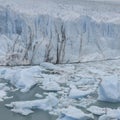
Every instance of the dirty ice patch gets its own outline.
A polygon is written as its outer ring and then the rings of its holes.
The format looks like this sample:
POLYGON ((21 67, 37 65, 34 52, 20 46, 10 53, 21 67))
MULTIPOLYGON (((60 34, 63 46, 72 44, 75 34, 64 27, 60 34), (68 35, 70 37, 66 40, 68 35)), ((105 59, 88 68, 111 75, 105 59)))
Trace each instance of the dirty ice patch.
POLYGON ((48 110, 52 110, 54 106, 55 107, 58 103, 58 99, 52 94, 50 94, 44 99, 37 100, 27 101, 13 102, 9 104, 6 104, 6 106, 12 108, 11 111, 22 114, 23 115, 27 115, 34 112, 32 111, 36 109, 48 110))
POLYGON ((113 102, 120 102, 120 81, 118 77, 114 75, 115 76, 109 76, 103 77, 100 85, 98 91, 98 100, 102 101, 113 102))

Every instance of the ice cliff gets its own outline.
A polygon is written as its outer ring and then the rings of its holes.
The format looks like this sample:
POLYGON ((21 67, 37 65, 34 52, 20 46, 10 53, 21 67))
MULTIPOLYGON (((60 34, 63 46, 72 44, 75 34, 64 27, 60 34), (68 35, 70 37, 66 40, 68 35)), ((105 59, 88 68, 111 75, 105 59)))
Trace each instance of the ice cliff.
POLYGON ((32 64, 38 64, 44 61, 48 62, 57 63, 69 63, 91 61, 111 59, 115 59, 120 57, 120 13, 120 9, 119 7, 120 3, 116 4, 113 2, 102 2, 94 1, 94 2, 87 0, 79 0, 81 1, 75 0, 74 2, 65 0, 59 1, 61 0, 30 0, 22 1, 24 0, 19 1, 15 0, 11 1, 7 0, 6 1, 0 0, 0 65, 9 65, 32 64))

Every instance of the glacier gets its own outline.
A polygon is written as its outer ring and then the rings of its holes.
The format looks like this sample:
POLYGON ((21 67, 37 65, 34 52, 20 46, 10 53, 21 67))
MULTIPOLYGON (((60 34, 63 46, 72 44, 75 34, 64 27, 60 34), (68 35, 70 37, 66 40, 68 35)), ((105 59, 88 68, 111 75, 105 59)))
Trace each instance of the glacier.
POLYGON ((9 110, 16 113, 11 113, 12 120, 17 117, 25 119, 42 119, 41 112, 50 114, 49 118, 44 117, 43 119, 50 120, 84 120, 89 119, 97 120, 120 119, 120 96, 119 92, 120 86, 120 39, 119 41, 120 35, 119 33, 120 29, 120 0, 48 0, 0 0, 0 101, 1 107, 0 112, 3 118, 7 116, 10 117, 6 110, 6 106, 11 109, 9 110), (2 109, 5 110, 5 116, 2 115, 2 109), (19 116, 20 113, 23 116, 19 116))
POLYGON ((22 1, 12 0, 14 1, 5 0, 7 1, 0 0, 0 65, 34 65, 42 63, 40 62, 63 63, 72 63, 92 61, 114 59, 118 59, 120 56, 120 33, 119 35, 120 27, 120 16, 119 1, 117 5, 112 3, 104 4, 104 2, 100 2, 84 1, 82 0, 73 2, 64 0, 60 1, 61 0, 49 0, 51 1, 45 0, 46 1, 40 0, 30 1, 26 0, 26 2, 22 1))

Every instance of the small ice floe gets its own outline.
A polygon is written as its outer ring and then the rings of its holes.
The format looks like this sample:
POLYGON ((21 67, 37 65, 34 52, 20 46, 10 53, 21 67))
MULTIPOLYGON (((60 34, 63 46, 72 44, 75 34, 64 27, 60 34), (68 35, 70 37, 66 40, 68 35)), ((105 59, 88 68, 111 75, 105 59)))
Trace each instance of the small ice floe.
POLYGON ((6 83, 0 83, 0 90, 9 91, 10 90, 10 86, 9 88, 6 83))
POLYGON ((113 102, 120 102, 120 81, 118 77, 116 76, 107 76, 103 77, 98 89, 98 100, 102 101, 113 102))
POLYGON ((4 99, 8 99, 7 93, 10 89, 7 85, 6 87, 6 83, 0 83, 0 101, 3 101, 4 99))
POLYGON ((28 115, 32 113, 33 113, 33 111, 29 109, 20 109, 22 108, 18 109, 14 108, 10 111, 24 115, 28 115))
POLYGON ((96 99, 95 99, 91 97, 92 98, 85 98, 79 99, 81 100, 77 103, 73 105, 80 107, 87 109, 91 104, 92 104, 96 102, 96 99))
POLYGON ((54 94, 50 94, 44 99, 37 100, 27 101, 13 102, 9 104, 6 104, 7 107, 13 108, 11 111, 22 114, 23 115, 27 115, 33 112, 32 110, 37 109, 48 110, 52 110, 52 108, 56 106, 58 103, 58 99, 54 96, 52 95, 54 94))
POLYGON ((71 86, 71 89, 69 95, 70 98, 77 98, 86 97, 86 96, 91 94, 95 91, 91 89, 86 90, 82 91, 84 90, 79 89, 75 86, 71 86))
POLYGON ((96 106, 91 106, 86 110, 96 115, 102 115, 106 113, 107 112, 107 108, 103 108, 96 106))
POLYGON ((120 109, 107 109, 106 114, 103 115, 99 117, 99 120, 120 120, 120 109))
POLYGON ((87 114, 82 111, 79 109, 73 106, 69 106, 68 108, 64 108, 61 110, 61 114, 59 118, 56 120, 89 120, 94 118, 92 114, 87 114))
POLYGON ((0 90, 0 101, 4 101, 3 100, 7 95, 6 91, 2 90, 0 90))
POLYGON ((36 92, 35 97, 39 98, 43 98, 43 96, 41 94, 37 93, 36 92))
POLYGON ((12 96, 7 97, 9 96, 7 96, 3 98, 6 99, 12 99, 14 97, 12 96))
POLYGON ((46 91, 53 91, 54 92, 62 90, 61 89, 60 85, 54 80, 54 77, 53 79, 49 79, 49 77, 47 80, 47 78, 43 81, 42 86, 41 88, 46 91))

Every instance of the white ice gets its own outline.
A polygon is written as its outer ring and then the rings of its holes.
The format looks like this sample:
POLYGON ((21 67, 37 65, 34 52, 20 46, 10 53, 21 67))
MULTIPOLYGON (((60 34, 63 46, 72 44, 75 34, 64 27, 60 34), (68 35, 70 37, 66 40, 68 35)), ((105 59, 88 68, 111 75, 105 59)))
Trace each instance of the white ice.
POLYGON ((67 107, 69 108, 65 108, 61 110, 61 115, 62 113, 61 118, 57 119, 60 120, 86 120, 93 119, 93 115, 91 114, 85 114, 84 112, 77 108, 72 106, 67 107), (63 116, 62 117, 62 115, 63 115, 63 116))
POLYGON ((102 101, 113 102, 120 102, 120 81, 118 77, 114 75, 110 75, 112 76, 106 76, 101 79, 101 81, 98 91, 98 100, 102 101))
POLYGON ((106 108, 102 108, 97 106, 90 106, 87 110, 92 113, 96 115, 102 115, 106 113, 107 109, 106 108))
POLYGON ((120 118, 120 109, 108 109, 106 112, 106 114, 101 116, 99 119, 100 120, 119 120, 120 118))

